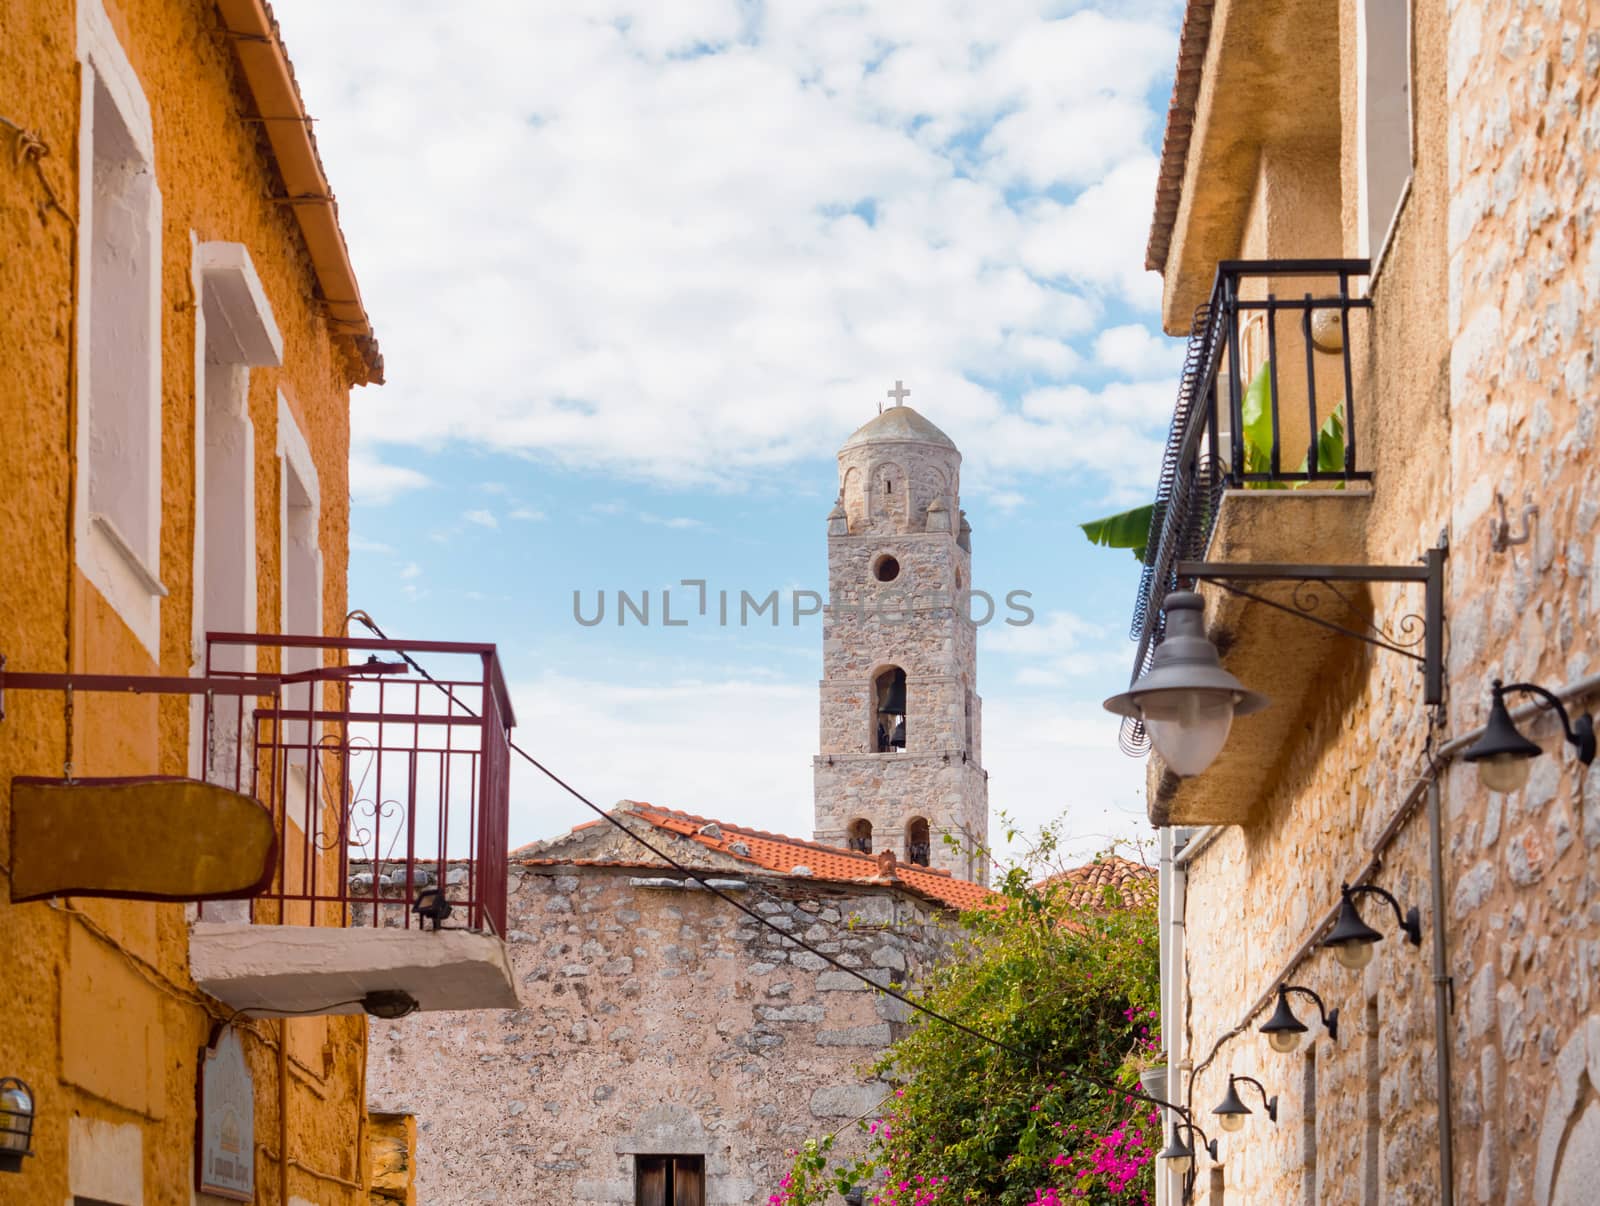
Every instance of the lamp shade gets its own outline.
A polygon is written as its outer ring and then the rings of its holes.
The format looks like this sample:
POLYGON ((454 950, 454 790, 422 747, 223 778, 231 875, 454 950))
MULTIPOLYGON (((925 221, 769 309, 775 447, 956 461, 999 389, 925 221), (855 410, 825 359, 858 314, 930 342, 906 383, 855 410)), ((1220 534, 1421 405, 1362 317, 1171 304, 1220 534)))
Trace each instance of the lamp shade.
POLYGON ((1174 1171, 1180 1174, 1186 1173, 1193 1166, 1194 1156, 1193 1148, 1187 1142, 1180 1138, 1176 1127, 1166 1148, 1159 1153, 1158 1159, 1167 1162, 1174 1171))
POLYGON ((1245 1120, 1252 1112, 1242 1101, 1238 1095, 1234 1085, 1234 1079, 1230 1077, 1226 1093, 1222 1102, 1212 1112, 1219 1117, 1219 1124, 1225 1131, 1236 1132, 1242 1128, 1245 1120))
POLYGON ((1383 935, 1365 923, 1358 911, 1350 894, 1346 890, 1335 926, 1321 945, 1332 949, 1342 965, 1356 971, 1370 963, 1374 950, 1374 944, 1382 940, 1383 935))
POLYGON ((31 1140, 35 1116, 35 1106, 31 1091, 25 1082, 15 1078, 0 1078, 0 1169, 15 1171, 20 1169, 22 1158, 32 1154, 31 1140))
POLYGON ((1289 1006, 1286 993, 1280 986, 1276 1008, 1271 1018, 1260 1027, 1261 1032, 1267 1035, 1269 1043, 1275 1051, 1282 1053, 1292 1053, 1299 1045, 1301 1038, 1308 1030, 1307 1026, 1297 1018, 1289 1006))
POLYGON ((1465 761, 1477 763, 1481 782, 1491 790, 1504 792, 1520 790, 1528 781, 1531 759, 1543 753, 1541 747, 1524 736, 1516 727, 1505 704, 1501 685, 1496 681, 1489 716, 1481 736, 1462 756, 1465 761))
POLYGON ((1204 632, 1204 600, 1195 592, 1182 591, 1169 594, 1162 605, 1166 616, 1166 634, 1153 653, 1150 666, 1127 691, 1104 701, 1107 711, 1141 720, 1157 753, 1178 776, 1200 774, 1211 765, 1226 741, 1234 716, 1252 713, 1266 706, 1268 697, 1249 690, 1220 664, 1218 652, 1204 632))

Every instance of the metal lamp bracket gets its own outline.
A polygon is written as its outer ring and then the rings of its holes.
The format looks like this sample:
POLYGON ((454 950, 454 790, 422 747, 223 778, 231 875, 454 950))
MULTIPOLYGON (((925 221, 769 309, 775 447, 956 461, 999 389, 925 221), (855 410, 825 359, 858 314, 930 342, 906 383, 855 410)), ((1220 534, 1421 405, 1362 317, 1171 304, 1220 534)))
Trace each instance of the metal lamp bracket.
POLYGON ((1424 672, 1424 704, 1434 707, 1443 704, 1443 565, 1448 552, 1448 538, 1442 533, 1439 545, 1427 551, 1419 564, 1402 566, 1299 563, 1243 563, 1179 560, 1174 567, 1177 579, 1212 583, 1231 593, 1258 602, 1327 629, 1420 662, 1424 672), (1425 593, 1423 614, 1402 616, 1395 632, 1369 623, 1365 631, 1332 621, 1318 614, 1323 595, 1311 588, 1320 585, 1348 604, 1337 583, 1421 582, 1425 593), (1298 582, 1290 603, 1286 604, 1247 589, 1239 584, 1275 581, 1298 582))

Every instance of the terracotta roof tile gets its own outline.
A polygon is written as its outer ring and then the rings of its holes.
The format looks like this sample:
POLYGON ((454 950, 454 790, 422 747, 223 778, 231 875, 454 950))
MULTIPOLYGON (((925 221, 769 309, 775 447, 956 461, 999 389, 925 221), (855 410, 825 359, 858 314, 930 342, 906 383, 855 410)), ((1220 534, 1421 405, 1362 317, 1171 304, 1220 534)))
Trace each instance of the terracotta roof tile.
POLYGON ((1215 0, 1188 0, 1180 36, 1179 53, 1163 142, 1152 223, 1148 239, 1145 264, 1147 270, 1164 272, 1181 199, 1181 190, 1186 171, 1204 61, 1210 37, 1215 0))
MULTIPOLYGON (((869 855, 631 800, 622 805, 623 811, 661 830, 683 836, 723 855, 768 872, 794 876, 796 867, 806 867, 810 878, 827 882, 899 885, 956 909, 971 909, 992 900, 996 894, 981 885, 954 878, 949 872, 885 859, 883 855, 869 855)), ((514 851, 512 856, 525 865, 552 865, 556 862, 583 864, 634 865, 620 860, 518 858, 514 851)))
POLYGON ((1141 907, 1154 904, 1158 894, 1158 880, 1155 868, 1110 854, 1090 863, 1046 878, 1039 887, 1054 887, 1074 907, 1089 909, 1103 909, 1107 905, 1106 888, 1114 888, 1124 907, 1141 907))

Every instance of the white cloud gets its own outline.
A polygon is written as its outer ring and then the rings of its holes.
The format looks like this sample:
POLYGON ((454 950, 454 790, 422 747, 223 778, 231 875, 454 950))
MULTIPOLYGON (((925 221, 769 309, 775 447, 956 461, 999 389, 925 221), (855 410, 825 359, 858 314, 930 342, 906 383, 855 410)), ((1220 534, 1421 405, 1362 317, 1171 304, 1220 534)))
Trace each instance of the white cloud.
POLYGON ((647 524, 681 530, 702 528, 706 526, 703 521, 695 518, 679 516, 665 517, 646 512, 641 512, 638 517, 643 522, 647 524))
POLYGON ((382 463, 368 451, 353 449, 350 458, 350 489, 352 501, 359 505, 380 505, 390 501, 399 494, 430 485, 429 479, 423 474, 409 468, 382 463))
MULTIPOLYGON (((897 373, 915 386, 917 403, 980 461, 995 414, 1017 414, 986 381, 1062 384, 1083 366, 1071 343, 1091 331, 1111 300, 1148 308, 1158 294, 1141 261, 1154 184, 1152 83, 1171 65, 1176 36, 1167 0, 1057 17, 1037 0, 744 4, 731 0, 608 0, 592 5, 492 4, 465 21, 451 7, 397 0, 375 26, 360 6, 284 0, 275 6, 317 127, 392 383, 353 401, 357 446, 471 444, 537 453, 558 463, 682 484, 746 481, 763 470, 831 450, 836 434, 857 424, 897 373)), ((1114 478, 1127 464, 1076 457, 1078 434, 1040 417, 1000 434, 1044 437, 1013 468, 1038 474, 1083 467, 1114 478)))
MULTIPOLYGON (((1133 378, 1165 377, 1180 370, 1187 350, 1184 342, 1152 331, 1140 323, 1103 329, 1096 337, 1094 350, 1097 363, 1115 372, 1133 378)), ((1168 402, 1169 408, 1175 400, 1175 394, 1168 402)))
POLYGON ((420 565, 413 561, 405 564, 400 571, 400 577, 404 580, 412 580, 421 576, 422 572, 420 565))
POLYGON ((470 523, 490 529, 497 529, 499 525, 496 516, 490 511, 483 509, 473 509, 463 512, 462 518, 470 523))
POLYGON ((519 506, 510 511, 508 517, 513 520, 532 522, 541 521, 547 518, 544 512, 533 508, 519 506))
POLYGON ((381 554, 390 554, 394 551, 391 545, 364 538, 358 535, 352 535, 349 542, 351 552, 363 552, 381 554))

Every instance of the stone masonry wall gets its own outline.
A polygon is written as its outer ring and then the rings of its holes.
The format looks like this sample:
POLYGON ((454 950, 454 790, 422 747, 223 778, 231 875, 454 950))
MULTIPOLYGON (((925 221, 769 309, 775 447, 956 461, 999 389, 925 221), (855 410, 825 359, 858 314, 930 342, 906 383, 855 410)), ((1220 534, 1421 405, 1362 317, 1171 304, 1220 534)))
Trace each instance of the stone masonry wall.
MULTIPOLYGON (((865 1071, 903 1025, 903 1007, 708 895, 638 868, 591 866, 514 868, 510 879, 510 951, 522 1004, 515 1012, 421 1015, 372 1025, 369 1097, 374 1109, 415 1113, 418 1119, 417 1194, 432 1206, 462 1203, 632 1203, 635 1153, 704 1154, 711 1206, 764 1203, 799 1142, 868 1115, 890 1089, 865 1071)), ((749 877, 739 897, 772 921, 883 982, 915 980, 945 945, 940 913, 894 888, 837 888, 787 877, 749 877)))
MULTIPOLYGON (((1222 1097, 1228 1071, 1260 1077, 1281 1100, 1277 1127, 1257 1114, 1242 1133, 1221 1139, 1228 1202, 1435 1203, 1440 1200, 1431 939, 1442 924, 1455 1005, 1445 1032, 1453 1060, 1454 1185, 1458 1202, 1590 1203, 1600 1171, 1600 1006, 1592 986, 1600 964, 1600 785, 1575 762, 1549 716, 1522 726, 1546 748, 1523 792, 1489 794, 1471 766, 1455 762, 1442 775, 1445 915, 1430 907, 1426 817, 1419 809, 1386 852, 1377 881, 1423 913, 1424 948, 1406 945, 1384 905, 1365 901, 1363 915, 1387 935, 1365 972, 1348 972, 1323 952, 1301 963, 1292 976, 1341 1009, 1339 1041, 1318 1034, 1292 1057, 1271 1053, 1254 1028, 1226 1037, 1357 869, 1421 772, 1429 724, 1415 668, 1399 656, 1350 645, 1322 671, 1301 740, 1270 773, 1279 784, 1259 825, 1226 830, 1191 865, 1186 922, 1187 1043, 1200 1072, 1192 1100, 1203 1114, 1222 1097)), ((1600 596, 1600 488, 1593 375, 1600 327, 1600 255, 1592 251, 1600 142, 1600 6, 1574 0, 1413 0, 1416 159, 1411 190, 1373 289, 1372 339, 1359 353, 1376 473, 1366 556, 1375 563, 1408 562, 1447 528, 1451 547, 1446 572, 1447 704, 1432 738, 1436 746, 1483 723, 1492 677, 1562 686, 1596 672, 1594 608, 1600 596), (1495 553, 1489 541, 1498 491, 1517 525, 1526 498, 1539 507, 1529 543, 1495 553)), ((1354 2, 1344 0, 1340 25, 1347 129, 1354 129, 1354 2)), ((1421 600, 1387 588, 1375 591, 1379 620, 1392 623, 1421 600)), ((1353 141, 1346 144, 1346 251, 1353 250, 1353 141)))
MULTIPOLYGON (((1600 325, 1600 254, 1593 250, 1600 164, 1600 7, 1582 0, 1479 2, 1452 6, 1448 42, 1451 439, 1454 550, 1449 607, 1452 729, 1481 724, 1490 677, 1555 686, 1600 670, 1594 624, 1600 596, 1600 464, 1596 457, 1596 340, 1600 325), (1526 500, 1541 508, 1529 543, 1496 555, 1488 539, 1497 491, 1517 520, 1526 500)), ((1461 1005, 1454 1036, 1460 1137, 1457 1181, 1468 1201, 1592 1202, 1600 1165, 1600 1005, 1592 986, 1600 964, 1600 780, 1574 762, 1549 718, 1524 728, 1546 747, 1524 792, 1490 796, 1467 766, 1451 770, 1447 793, 1453 972, 1461 1005)))

